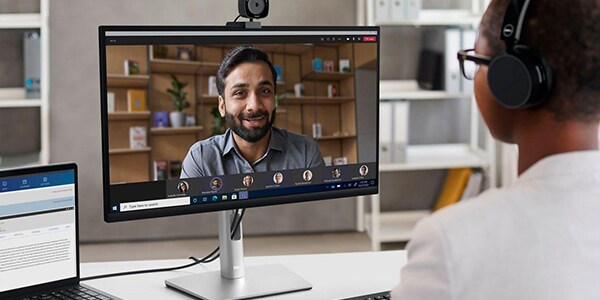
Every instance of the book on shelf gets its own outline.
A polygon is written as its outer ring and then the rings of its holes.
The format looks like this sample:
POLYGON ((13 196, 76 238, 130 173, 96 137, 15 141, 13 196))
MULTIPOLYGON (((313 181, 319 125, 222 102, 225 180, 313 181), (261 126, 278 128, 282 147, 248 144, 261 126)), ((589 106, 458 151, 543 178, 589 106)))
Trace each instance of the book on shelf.
POLYGON ((110 113, 114 113, 115 111, 115 93, 113 92, 108 92, 107 95, 107 112, 110 113))
POLYGON ((457 168, 448 170, 444 184, 439 196, 433 209, 433 211, 436 211, 450 205, 457 203, 461 198, 465 190, 468 181, 473 171, 469 168, 457 168))
POLYGON ((403 15, 404 19, 409 20, 415 20, 419 19, 421 8, 422 10, 422 1, 420 0, 404 0, 404 6, 403 15))
POLYGON ((323 71, 328 72, 334 72, 334 62, 331 60, 324 60, 323 63, 323 71))
POLYGON ((134 127, 130 127, 130 148, 135 149, 146 148, 147 146, 147 134, 146 127, 140 126, 132 126, 134 127))
POLYGON ((169 121, 168 112, 166 111, 156 111, 158 112, 154 112, 154 128, 164 128, 169 127, 169 121))
MULTIPOLYGON (((473 29, 462 29, 462 49, 470 49, 474 48, 474 46, 476 39, 477 32, 473 29)), ((461 89, 463 93, 472 93, 474 89, 473 82, 475 81, 471 80, 467 80, 461 77, 461 89)), ((465 64, 465 72, 471 76, 474 76, 475 70, 476 72, 475 64, 465 64)))
POLYGON ((399 21, 411 20, 415 20, 419 18, 420 13, 422 5, 421 0, 377 0, 375 6, 375 18, 376 22, 399 21))
POLYGON ((211 96, 218 96, 218 91, 216 81, 217 81, 217 77, 215 76, 209 76, 208 79, 208 95, 211 96))
POLYGON ((478 170, 473 170, 471 176, 470 176, 460 200, 466 200, 475 197, 481 193, 483 187, 484 179, 484 175, 482 171, 478 170))
POLYGON ((148 110, 146 100, 146 90, 140 89, 128 89, 127 91, 127 95, 128 111, 131 112, 143 112, 148 110))
POLYGON ((378 0, 376 1, 375 2, 375 19, 376 23, 390 21, 392 17, 392 0, 378 0))
POLYGON ((445 30, 445 46, 446 44, 445 53, 445 88, 446 92, 451 93, 459 93, 461 90, 461 82, 463 77, 460 72, 460 68, 457 62, 457 53, 460 49, 462 45, 462 33, 460 29, 454 28, 450 28, 445 30))
POLYGON ((24 32, 23 41, 23 69, 25 90, 26 98, 32 98, 36 99, 41 97, 41 45, 39 33, 34 31, 24 32))
POLYGON ((323 60, 320 58, 317 57, 313 59, 312 62, 313 71, 318 72, 324 71, 323 70, 323 60))
POLYGON ((395 163, 405 163, 407 159, 407 149, 409 133, 408 126, 409 128, 409 103, 405 101, 397 101, 393 103, 393 114, 392 121, 393 119, 392 129, 393 133, 392 144, 392 161, 395 163))
POLYGON ((348 73, 351 71, 350 64, 350 60, 348 59, 340 59, 339 62, 339 72, 348 73))
POLYGON ((140 63, 136 61, 128 59, 127 59, 125 60, 124 61, 124 74, 128 76, 131 75, 139 75, 141 71, 140 70, 140 63))
POLYGON ((379 145, 379 158, 381 164, 392 163, 393 133, 392 129, 394 120, 393 117, 393 102, 386 101, 384 102, 380 102, 380 121, 379 126, 380 132, 379 145))
POLYGON ((181 161, 177 160, 173 160, 169 161, 169 178, 172 179, 176 179, 180 178, 182 165, 181 166, 181 161))
POLYGON ((408 143, 408 129, 409 107, 408 102, 402 101, 384 101, 380 103, 380 134, 379 151, 380 163, 384 164, 388 163, 406 163, 407 155, 406 151, 408 143))
POLYGON ((443 61, 442 65, 443 75, 442 74, 444 90, 449 93, 459 93, 461 90, 461 86, 462 76, 460 72, 460 67, 457 61, 457 53, 462 46, 462 34, 461 29, 455 28, 447 28, 443 29, 435 28, 424 31, 424 35, 422 40, 423 48, 438 53, 443 53, 443 61))
POLYGON ((158 160, 153 162, 153 169, 154 179, 155 181, 160 180, 167 180, 168 178, 168 161, 164 160, 158 160))
POLYGON ((431 50, 427 49, 422 49, 420 52, 417 75, 417 80, 419 88, 426 90, 442 90, 442 82, 443 74, 442 70, 443 60, 443 54, 436 51, 431 50))
POLYGON ((274 65, 274 69, 276 73, 276 81, 279 82, 283 81, 282 71, 282 67, 279 65, 274 65))

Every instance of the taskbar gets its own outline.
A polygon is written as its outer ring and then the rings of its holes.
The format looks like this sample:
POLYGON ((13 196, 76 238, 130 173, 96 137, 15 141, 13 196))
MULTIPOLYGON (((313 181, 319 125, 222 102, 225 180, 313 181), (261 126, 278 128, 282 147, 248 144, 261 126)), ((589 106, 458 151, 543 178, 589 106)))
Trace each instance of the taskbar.
POLYGON ((340 190, 358 189, 377 186, 377 179, 362 179, 342 182, 334 182, 312 185, 306 185, 273 189, 251 190, 242 190, 226 193, 214 193, 162 199, 148 200, 129 202, 117 202, 112 204, 110 208, 110 213, 125 213, 129 212, 164 208, 197 205, 203 205, 221 202, 244 201, 252 199, 256 199, 273 197, 295 195, 308 193, 329 192, 340 190))

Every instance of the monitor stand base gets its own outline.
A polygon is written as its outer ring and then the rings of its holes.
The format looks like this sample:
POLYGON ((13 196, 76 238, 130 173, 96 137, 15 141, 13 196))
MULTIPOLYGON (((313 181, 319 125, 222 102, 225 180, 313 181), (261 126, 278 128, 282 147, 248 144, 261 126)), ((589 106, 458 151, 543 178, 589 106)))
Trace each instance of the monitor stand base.
POLYGON ((257 298, 312 289, 311 284, 299 276, 282 265, 276 264, 272 265, 265 265, 245 267, 245 276, 240 278, 231 279, 223 277, 220 271, 215 271, 179 277, 171 279, 165 281, 165 284, 169 287, 200 299, 213 300, 223 300, 246 299, 257 298))

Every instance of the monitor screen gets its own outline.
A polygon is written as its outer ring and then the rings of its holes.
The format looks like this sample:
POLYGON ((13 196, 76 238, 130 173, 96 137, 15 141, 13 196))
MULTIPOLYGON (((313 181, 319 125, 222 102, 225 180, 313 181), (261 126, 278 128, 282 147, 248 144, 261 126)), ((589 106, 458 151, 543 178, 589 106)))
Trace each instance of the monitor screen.
POLYGON ((379 27, 264 27, 258 30, 233 29, 228 27, 100 26, 99 31, 105 220, 109 222, 363 195, 378 193, 379 27))

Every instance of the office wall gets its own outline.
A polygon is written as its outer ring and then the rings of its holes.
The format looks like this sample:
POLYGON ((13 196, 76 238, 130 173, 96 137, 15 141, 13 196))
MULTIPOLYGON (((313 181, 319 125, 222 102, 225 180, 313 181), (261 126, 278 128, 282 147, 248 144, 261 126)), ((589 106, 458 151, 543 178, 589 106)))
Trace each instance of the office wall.
MULTIPOLYGON (((80 165, 81 241, 124 240, 202 236, 214 236, 216 232, 216 214, 193 215, 111 224, 104 223, 102 219, 101 142, 100 133, 98 47, 98 24, 176 24, 221 25, 237 16, 237 0, 191 0, 162 1, 154 0, 78 0, 51 0, 50 5, 50 86, 51 162, 74 161, 80 165)), ((246 233, 254 234, 351 230, 355 224, 355 203, 351 198, 253 209, 248 210, 244 224, 246 233)), ((356 16, 355 1, 349 0, 278 0, 271 2, 271 13, 263 25, 354 25, 356 16)))

